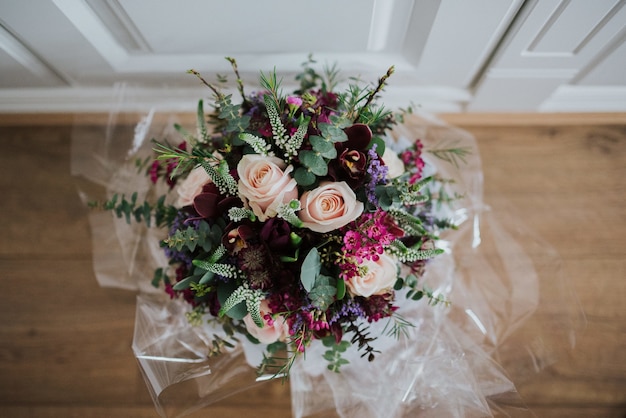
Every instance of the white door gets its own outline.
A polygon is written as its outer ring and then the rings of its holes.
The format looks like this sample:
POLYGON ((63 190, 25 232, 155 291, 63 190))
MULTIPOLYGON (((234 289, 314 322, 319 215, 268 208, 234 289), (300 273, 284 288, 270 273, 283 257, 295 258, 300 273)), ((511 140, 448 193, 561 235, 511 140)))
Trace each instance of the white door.
MULTIPOLYGON (((353 75, 374 83, 393 64, 396 70, 383 97, 387 105, 404 107, 413 104, 434 112, 520 110, 531 111, 567 105, 567 98, 586 91, 605 101, 609 91, 613 106, 626 98, 626 81, 624 77, 626 8, 624 0, 319 0, 309 2, 294 0, 195 0, 173 1, 139 0, 0 0, 0 111, 105 111, 116 104, 116 88, 121 81, 134 85, 135 100, 124 105, 141 107, 157 102, 175 109, 191 109, 201 89, 196 79, 185 72, 193 67, 208 77, 231 72, 225 56, 235 57, 246 83, 255 83, 260 70, 268 71, 274 68, 288 81, 311 52, 320 64, 336 62, 344 75, 353 75)), ((596 110, 585 96, 589 110, 596 110)))

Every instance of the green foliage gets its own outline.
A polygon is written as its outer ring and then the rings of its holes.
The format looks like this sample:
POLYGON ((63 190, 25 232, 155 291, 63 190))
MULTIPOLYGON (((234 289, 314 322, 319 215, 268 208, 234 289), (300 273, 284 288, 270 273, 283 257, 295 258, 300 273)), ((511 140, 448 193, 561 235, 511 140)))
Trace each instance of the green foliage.
MULTIPOLYGON (((208 272, 228 278, 239 278, 242 274, 234 265, 217 262, 226 254, 226 248, 220 244, 212 254, 207 259, 203 260, 196 259, 192 261, 193 265, 208 272)), ((203 283, 202 278, 199 283, 203 283)))
POLYGON ((213 333, 213 338, 209 344, 208 349, 208 357, 210 358, 215 357, 222 354, 225 348, 231 349, 235 348, 236 344, 240 341, 234 337, 229 337, 234 341, 230 341, 219 336, 213 333))
POLYGON ((166 271, 162 268, 157 268, 154 273, 153 278, 151 282, 152 286, 157 287, 159 287, 160 282, 169 282, 169 279, 165 272, 166 271))
POLYGON ((313 287, 308 295, 313 305, 323 311, 327 310, 334 301, 337 293, 337 288, 336 284, 337 280, 333 277, 320 274, 316 277, 313 287))
POLYGON ((232 95, 227 95, 216 100, 216 108, 219 119, 226 122, 223 128, 226 132, 233 133, 238 133, 243 132, 248 128, 250 121, 250 116, 244 115, 241 114, 241 104, 232 104, 232 95))
POLYGON ((217 225, 210 226, 206 221, 203 220, 199 222, 197 229, 189 226, 185 229, 178 229, 175 233, 162 241, 170 248, 176 248, 177 251, 181 251, 184 247, 188 248, 192 253, 198 246, 206 252, 208 252, 215 244, 220 242, 221 230, 217 225))
POLYGON ((281 81, 277 77, 275 68, 274 70, 267 74, 267 75, 261 72, 260 77, 260 81, 261 87, 269 92, 270 101, 268 106, 268 100, 264 100, 267 107, 272 107, 279 113, 278 114, 282 113, 282 100, 281 102, 282 94, 280 87, 281 81))
POLYGON ((312 150, 301 150, 298 155, 300 163, 304 166, 298 168, 294 173, 294 178, 299 185, 305 187, 310 186, 316 183, 318 177, 322 177, 328 175, 328 167, 329 161, 337 157, 335 146, 335 142, 343 142, 347 141, 347 136, 343 130, 338 127, 331 124, 320 123, 318 126, 322 136, 314 135, 310 136, 309 140, 312 146, 312 150))
POLYGON ((424 228, 422 220, 420 218, 409 213, 403 209, 395 208, 390 208, 388 212, 393 216, 397 224, 406 234, 411 235, 415 235, 420 236, 429 235, 426 229, 424 228))
POLYGON ((317 248, 313 247, 304 259, 301 269, 301 282, 304 288, 308 293, 309 298, 314 306, 324 311, 333 303, 337 294, 337 280, 333 277, 328 276, 321 274, 321 260, 317 248))
POLYGON ((264 293, 260 290, 254 289, 250 289, 246 284, 243 285, 237 288, 226 300, 223 304, 219 312, 220 317, 228 313, 233 308, 240 303, 245 302, 246 309, 255 323, 259 327, 263 327, 264 323, 260 310, 260 304, 264 297, 264 293))
POLYGON ((409 263, 417 261, 430 259, 444 252, 444 249, 420 249, 419 246, 409 247, 399 240, 394 240, 389 247, 389 251, 398 258, 399 261, 403 263, 409 263))
POLYGON ((344 128, 334 124, 319 123, 318 127, 323 137, 328 141, 333 143, 340 142, 344 142, 348 140, 348 138, 346 134, 342 128, 344 128))
POLYGON ((299 228, 302 227, 303 223, 295 212, 301 210, 301 205, 299 200, 294 199, 286 204, 280 204, 277 208, 277 217, 284 219, 292 225, 299 228))
POLYGON ((424 193, 427 197, 429 204, 440 210, 444 205, 446 206, 464 197, 455 192, 450 192, 448 191, 450 183, 451 184, 455 182, 452 180, 446 180, 436 177, 433 185, 431 188, 425 189, 424 193))
POLYGON ((334 143, 330 139, 315 135, 312 135, 308 138, 313 150, 321 156, 328 159, 333 159, 337 157, 337 152, 334 143))
POLYGON ((390 211, 394 206, 398 206, 402 203, 400 197, 401 193, 399 189, 393 185, 377 185, 374 191, 380 208, 386 211, 390 211))
POLYGON ((207 128, 205 120, 203 104, 203 100, 199 100, 197 108, 197 122, 198 136, 201 142, 205 144, 210 143, 210 137, 207 128))
POLYGON ((270 374, 272 379, 280 377, 284 379, 288 377, 290 370, 293 365, 298 354, 296 351, 289 351, 284 344, 270 344, 268 347, 268 353, 264 353, 261 363, 257 369, 257 376, 265 376, 266 374, 270 374), (279 354, 283 351, 283 355, 279 354))
POLYGON ((229 209, 228 214, 230 220, 234 222, 239 222, 244 219, 248 219, 252 221, 256 221, 256 216, 252 210, 245 208, 234 207, 229 209))
POLYGON ((427 149, 427 153, 428 152, 436 157, 453 165, 458 168, 460 164, 459 165, 459 161, 466 163, 465 159, 467 155, 471 154, 471 149, 468 147, 457 147, 458 141, 454 140, 455 141, 445 141, 439 144, 435 148, 427 149))
POLYGON ((341 341, 337 343, 333 335, 322 338, 322 342, 324 346, 330 348, 323 354, 323 358, 329 362, 327 368, 331 371, 338 373, 340 372, 340 367, 344 365, 349 364, 349 361, 343 358, 342 359, 342 354, 350 347, 350 343, 347 341, 341 341))
POLYGON ((307 292, 310 292, 315 284, 316 279, 321 269, 321 265, 319 253, 317 248, 313 247, 309 252, 305 258, 302 265, 301 270, 301 281, 304 288, 307 292))
POLYGON ((409 289, 406 295, 407 298, 415 301, 421 300, 425 296, 429 299, 429 305, 435 306, 439 304, 443 304, 447 307, 451 303, 444 296, 435 294, 431 289, 426 286, 418 287, 418 279, 414 274, 410 274, 404 278, 399 277, 394 286, 394 290, 399 290, 405 287, 409 289))
POLYGON ((317 179, 316 175, 313 173, 311 169, 303 167, 298 167, 294 173, 294 178, 299 186, 306 187, 313 185, 317 179))
POLYGON ((194 282, 190 284, 190 288, 194 291, 194 295, 199 298, 205 296, 211 292, 215 290, 212 286, 202 283, 198 283, 194 282))
POLYGON ((294 92, 295 94, 302 95, 310 90, 318 87, 325 93, 334 90, 338 80, 339 71, 335 62, 332 67, 324 66, 322 75, 318 74, 316 70, 309 65, 316 63, 311 54, 308 57, 307 61, 302 64, 303 68, 302 72, 298 74, 295 78, 300 84, 300 88, 294 92))
POLYGON ((99 202, 90 202, 89 206, 93 208, 101 208, 108 211, 113 211, 118 218, 124 217, 129 225, 133 220, 138 223, 144 222, 149 228, 154 220, 155 226, 160 227, 171 224, 177 213, 177 209, 170 205, 165 204, 165 196, 161 196, 156 203, 152 204, 146 201, 142 203, 138 203, 138 195, 135 191, 131 196, 130 200, 126 199, 125 195, 114 194, 109 200, 103 203, 99 202))
POLYGON ((213 182, 217 187, 221 193, 227 196, 238 196, 238 189, 237 182, 229 172, 228 163, 224 160, 220 160, 217 167, 204 159, 198 159, 199 165, 203 167, 213 182))
POLYGON ((193 310, 186 313, 185 314, 187 320, 190 325, 194 326, 198 326, 202 325, 204 311, 203 313, 203 308, 198 306, 193 309, 193 310))
POLYGON ((408 321, 396 312, 394 312, 385 326, 383 333, 394 338, 399 339, 403 336, 408 338, 408 329, 415 327, 412 323, 408 321))
POLYGON ((328 166, 327 162, 322 155, 314 151, 308 150, 302 150, 299 154, 299 158, 301 163, 312 173, 317 176, 325 176, 328 172, 328 166))
POLYGON ((271 146, 266 143, 265 139, 248 133, 240 133, 239 138, 248 144, 252 148, 255 153, 260 155, 267 156, 269 151, 271 150, 271 146))

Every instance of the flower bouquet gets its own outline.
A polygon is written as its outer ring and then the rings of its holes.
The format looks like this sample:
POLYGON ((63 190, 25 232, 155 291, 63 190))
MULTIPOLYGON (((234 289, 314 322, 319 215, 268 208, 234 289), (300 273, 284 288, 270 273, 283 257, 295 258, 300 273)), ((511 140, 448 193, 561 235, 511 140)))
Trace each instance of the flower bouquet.
POLYGON ((239 100, 191 70, 213 95, 213 110, 206 114, 202 99, 198 104, 196 133, 177 124, 153 141, 145 141, 154 113, 137 125, 130 150, 113 158, 107 144, 106 160, 124 162, 105 166, 107 199, 92 204, 106 210, 92 213, 96 269, 103 285, 126 276, 140 291, 133 348, 159 412, 164 416, 179 416, 262 381, 274 378, 290 378, 294 416, 335 413, 341 416, 387 417, 418 413, 427 416, 482 416, 492 414, 491 397, 514 393, 513 384, 493 358, 503 339, 536 310, 537 284, 532 262, 524 257, 510 257, 520 251, 498 226, 492 226, 505 244, 482 232, 481 172, 476 147, 470 135, 430 120, 408 128, 404 123, 411 109, 393 113, 376 103, 394 68, 372 85, 362 86, 355 80, 340 91, 338 72, 333 66, 319 73, 307 61, 296 90, 285 95, 275 71, 260 74, 260 90, 246 94, 235 60, 229 58, 236 76, 239 100), (491 268, 478 249, 488 246, 498 258, 498 267, 491 268), (502 284, 488 294, 476 288, 482 279, 502 284), (522 275, 526 290, 521 297, 517 287, 522 275), (122 271, 113 265, 115 257, 125 261, 122 271), (480 263, 481 279, 473 278, 480 263))

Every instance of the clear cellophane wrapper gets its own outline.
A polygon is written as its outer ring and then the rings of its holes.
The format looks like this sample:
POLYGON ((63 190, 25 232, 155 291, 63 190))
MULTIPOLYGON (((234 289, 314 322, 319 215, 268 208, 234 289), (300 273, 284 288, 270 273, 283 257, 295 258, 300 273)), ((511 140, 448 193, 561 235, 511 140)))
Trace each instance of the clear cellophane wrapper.
MULTIPOLYGON (((292 367, 289 379, 293 417, 346 417, 350 418, 532 416, 514 385, 531 377, 557 359, 574 344, 581 313, 561 268, 558 254, 522 224, 510 208, 492 208, 483 201, 481 160, 475 139, 467 132, 448 125, 428 115, 415 115, 394 131, 391 145, 400 148, 419 138, 424 145, 427 172, 449 180, 447 192, 458 197, 441 215, 451 218, 459 228, 443 232, 438 243, 445 253, 428 262, 422 283, 451 302, 449 306, 431 306, 425 301, 409 301, 401 291, 397 295, 398 312, 413 325, 403 337, 387 336, 386 319, 370 325, 369 334, 380 336, 373 344, 380 353, 369 363, 354 346, 343 356, 350 362, 337 373, 328 370, 322 356, 325 350, 321 343, 313 343, 292 367), (436 158, 427 151, 442 144, 472 150, 458 166, 436 158)), ((138 293, 133 350, 160 416, 179 417, 272 378, 257 375, 256 368, 262 359, 263 347, 249 343, 243 335, 238 345, 217 356, 207 357, 215 337, 226 337, 221 329, 205 321, 203 326, 191 326, 184 315, 191 307, 151 285, 154 270, 169 263, 159 243, 168 232, 116 217, 111 212, 94 210, 88 213, 92 234, 94 272, 101 286, 129 289, 138 293)), ((151 139, 180 141, 173 127, 176 117, 154 110, 144 114, 112 112, 108 124, 75 123, 72 148, 72 171, 84 202, 106 200, 115 193, 129 197, 137 191, 138 202, 169 192, 166 185, 153 185, 136 163, 153 155, 151 139)))

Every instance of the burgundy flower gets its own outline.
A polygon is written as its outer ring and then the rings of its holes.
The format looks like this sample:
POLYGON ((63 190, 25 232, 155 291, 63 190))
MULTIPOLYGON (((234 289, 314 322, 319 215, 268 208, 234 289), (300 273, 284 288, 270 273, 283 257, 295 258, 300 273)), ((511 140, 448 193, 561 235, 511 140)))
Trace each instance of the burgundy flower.
POLYGON ((202 193, 198 194, 194 199, 193 206, 197 213, 202 217, 206 219, 214 219, 220 216, 236 205, 240 204, 239 198, 235 197, 227 197, 222 195, 214 183, 210 182, 203 187, 202 193))
POLYGON ((228 225, 222 238, 222 243, 231 254, 236 254, 242 249, 248 247, 248 241, 255 238, 255 233, 251 227, 245 224, 234 227, 234 224, 228 225))
POLYGON ((288 222, 282 219, 274 217, 269 219, 264 223, 260 233, 260 237, 272 251, 275 251, 283 253, 291 249, 290 238, 291 228, 288 222))
POLYGON ((343 130, 349 139, 344 142, 337 142, 336 147, 338 154, 338 158, 333 161, 329 167, 331 177, 338 181, 346 181, 353 189, 362 185, 367 174, 367 154, 366 150, 370 143, 372 138, 372 133, 370 128, 364 124, 355 124, 343 130))

